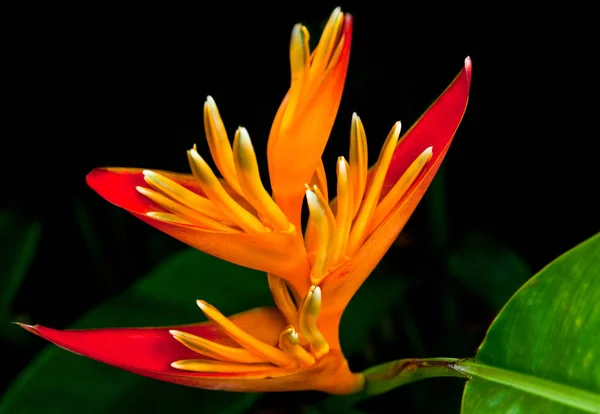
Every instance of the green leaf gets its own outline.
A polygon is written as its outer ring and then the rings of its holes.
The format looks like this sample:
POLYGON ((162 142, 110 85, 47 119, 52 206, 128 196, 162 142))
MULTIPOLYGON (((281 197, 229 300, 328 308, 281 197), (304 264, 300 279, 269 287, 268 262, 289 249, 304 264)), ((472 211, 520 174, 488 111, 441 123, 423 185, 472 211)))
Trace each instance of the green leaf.
POLYGON ((566 413, 589 412, 600 413, 600 233, 558 258, 525 284, 509 301, 493 323, 474 360, 467 360, 456 363, 454 368, 470 377, 464 391, 462 413, 566 413))
POLYGON ((447 265, 449 273, 455 277, 476 294, 482 296, 494 310, 500 310, 517 289, 529 278, 532 273, 523 259, 513 251, 499 244, 484 234, 476 233, 471 233, 465 239, 461 246, 448 256, 447 265))
MULTIPOLYGON (((154 413, 175 412, 192 409, 201 412, 242 413, 252 406, 260 394, 231 393, 201 390, 164 383, 132 374, 79 356, 50 345, 45 348, 24 370, 11 386, 0 403, 0 414, 41 413, 128 413, 135 412, 154 413)), ((225 315, 272 303, 265 275, 259 272, 246 269, 193 250, 185 250, 170 257, 121 296, 93 309, 74 324, 75 329, 114 326, 155 326, 196 322, 205 319, 195 303, 195 299, 204 299, 218 307, 225 315)))

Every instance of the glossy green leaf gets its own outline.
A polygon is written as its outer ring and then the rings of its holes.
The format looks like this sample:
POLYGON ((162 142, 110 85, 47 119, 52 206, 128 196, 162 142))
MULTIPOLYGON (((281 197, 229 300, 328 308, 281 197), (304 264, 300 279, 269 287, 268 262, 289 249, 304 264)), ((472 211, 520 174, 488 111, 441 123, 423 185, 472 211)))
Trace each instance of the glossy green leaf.
POLYGON ((480 296, 495 310, 500 310, 517 289, 529 278, 532 273, 523 259, 513 251, 481 233, 471 233, 465 239, 458 249, 452 252, 448 258, 447 265, 449 273, 456 278, 476 294, 480 296))
POLYGON ((474 360, 468 360, 456 363, 454 368, 471 377, 464 390, 462 413, 568 413, 589 412, 600 413, 600 233, 556 259, 529 281, 509 301, 493 323, 474 360))
MULTIPOLYGON (((50 344, 29 364, 11 386, 0 402, 0 414, 41 413, 129 413, 134 412, 155 413, 176 412, 191 409, 202 412, 239 413, 246 411, 258 398, 258 394, 229 393, 188 388, 149 379, 72 354, 50 344)), ((195 299, 205 299, 227 314, 245 310, 256 306, 273 304, 264 274, 243 268, 190 249, 173 255, 121 296, 93 309, 74 324, 75 328, 142 326, 156 326, 197 322, 205 319, 195 303, 195 299)))

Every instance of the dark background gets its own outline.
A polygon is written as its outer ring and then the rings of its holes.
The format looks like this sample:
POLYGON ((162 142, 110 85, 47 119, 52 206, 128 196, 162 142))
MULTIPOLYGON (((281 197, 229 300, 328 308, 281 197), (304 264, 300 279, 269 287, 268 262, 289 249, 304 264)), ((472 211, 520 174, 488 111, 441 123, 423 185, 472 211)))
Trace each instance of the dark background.
MULTIPOLYGON (((214 96, 229 132, 241 124, 248 129, 267 173, 264 154, 271 121, 289 85, 288 49, 290 29, 298 21, 308 26, 314 45, 328 15, 336 4, 235 5, 224 2, 204 8, 182 9, 156 7, 39 9, 15 12, 9 47, 8 129, 3 138, 3 190, 1 208, 18 214, 20 221, 41 223, 41 243, 11 306, 12 318, 57 327, 67 327, 88 309, 122 291, 181 245, 99 198, 85 183, 85 175, 96 166, 132 166, 188 172, 185 153, 195 142, 206 155, 201 108, 207 94, 214 96)), ((414 293, 404 306, 413 310, 415 327, 421 332, 423 349, 410 348, 403 331, 379 351, 377 362, 409 356, 471 356, 495 314, 484 295, 468 289, 441 271, 446 256, 473 234, 481 235, 521 257, 533 274, 557 256, 598 231, 597 174, 594 170, 596 132, 585 127, 587 108, 585 74, 587 54, 580 54, 581 41, 568 45, 573 33, 550 21, 458 4, 449 12, 430 5, 417 12, 398 4, 384 7, 373 2, 341 2, 343 10, 354 15, 355 26, 349 72, 340 111, 323 159, 331 175, 338 155, 347 155, 351 114, 355 110, 364 120, 372 163, 391 125, 400 118, 406 130, 461 70, 466 55, 473 59, 473 79, 469 105, 436 185, 436 196, 428 195, 382 265, 387 273, 420 268, 419 279, 407 279, 414 293), (453 331, 441 300, 447 291, 453 292, 461 332, 453 331), (428 294, 433 306, 419 304, 428 294)), ((424 410, 409 398, 415 392, 434 390, 458 405, 461 384, 435 380, 429 385, 394 391, 362 405, 366 412, 400 401, 407 410, 424 410)), ((26 344, 2 343, 11 361, 2 368, 1 391, 45 344, 35 338, 26 344)), ((264 396, 256 410, 282 410, 286 396, 264 396)), ((366 356, 350 359, 359 370, 365 368, 366 356)), ((311 402, 322 397, 311 395, 296 398, 311 402)), ((459 412, 456 404, 448 412, 459 412)))

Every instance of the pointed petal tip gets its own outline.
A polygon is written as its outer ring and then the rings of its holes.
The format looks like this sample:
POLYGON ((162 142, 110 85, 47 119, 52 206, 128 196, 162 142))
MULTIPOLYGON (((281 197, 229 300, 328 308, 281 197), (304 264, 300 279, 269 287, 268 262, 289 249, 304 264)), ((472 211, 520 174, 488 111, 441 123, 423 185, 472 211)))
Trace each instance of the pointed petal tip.
POLYGON ((136 189, 137 186, 145 186, 147 183, 147 178, 154 178, 157 174, 153 171, 136 168, 108 167, 101 167, 94 169, 86 175, 86 181, 87 185, 104 199, 115 205, 133 213, 144 215, 149 211, 155 211, 159 208, 155 204, 136 189))
POLYGON ((470 84, 472 75, 472 61, 470 57, 471 56, 467 56, 465 60, 464 65, 465 69, 469 84, 470 84))
POLYGON ((240 139, 241 138, 245 141, 249 141, 250 139, 250 137, 248 131, 245 127, 240 125, 239 127, 238 125, 237 131, 240 135, 240 139))
POLYGON ((353 24, 353 18, 352 14, 344 13, 343 32, 346 40, 346 44, 344 47, 346 50, 347 55, 349 52, 351 42, 352 38, 353 24))
POLYGON ((402 125, 401 121, 397 121, 394 125, 394 133, 398 135, 400 134, 402 127, 402 125))
POLYGON ((30 332, 38 336, 42 336, 37 327, 37 325, 31 325, 19 322, 13 322, 13 323, 30 332))
POLYGON ((87 185, 96 191, 99 185, 99 182, 102 176, 105 172, 105 168, 94 168, 93 170, 89 172, 86 176, 86 181, 87 185))
POLYGON ((352 29, 353 17, 352 15, 348 13, 344 13, 345 20, 345 24, 348 25, 347 28, 349 30, 351 30, 352 29))

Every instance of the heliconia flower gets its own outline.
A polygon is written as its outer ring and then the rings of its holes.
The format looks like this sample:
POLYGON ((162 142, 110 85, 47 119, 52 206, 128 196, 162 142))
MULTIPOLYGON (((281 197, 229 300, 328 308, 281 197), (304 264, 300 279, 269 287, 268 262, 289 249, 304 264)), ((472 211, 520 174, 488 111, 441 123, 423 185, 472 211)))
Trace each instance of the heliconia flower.
POLYGON ((187 153, 192 174, 125 168, 97 168, 88 175, 87 183, 103 197, 164 232, 200 250, 233 263, 266 272, 276 307, 258 308, 228 318, 202 299, 196 302, 209 321, 200 324, 174 327, 73 330, 60 331, 40 326, 21 325, 28 330, 68 350, 141 375, 189 386, 238 391, 320 390, 331 393, 352 393, 363 389, 365 378, 350 370, 339 343, 338 327, 346 305, 392 244, 418 204, 442 162, 466 108, 471 78, 471 59, 443 93, 401 138, 401 122, 394 124, 374 165, 369 170, 366 134, 359 116, 352 116, 349 158, 340 157, 337 162, 336 198, 330 197, 321 157, 337 113, 348 66, 353 17, 334 9, 314 52, 309 52, 307 28, 296 24, 290 42, 291 86, 275 117, 268 143, 268 162, 272 194, 261 183, 257 161, 248 130, 239 127, 231 144, 214 100, 208 97, 204 106, 204 126, 212 158, 222 178, 218 177, 194 146, 187 153), (304 235, 301 230, 300 212, 305 198, 310 214, 304 235))

